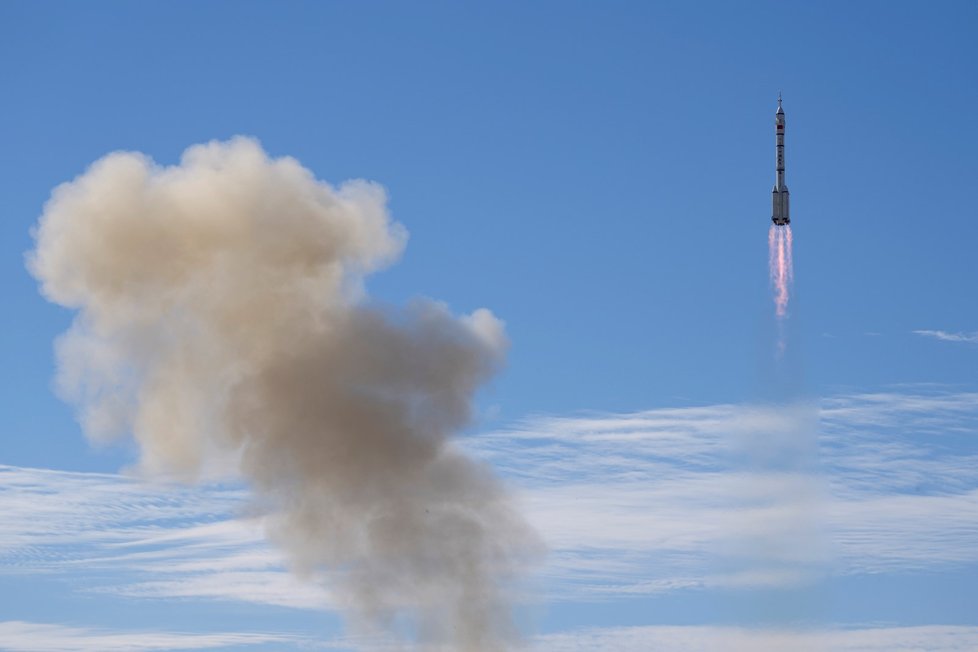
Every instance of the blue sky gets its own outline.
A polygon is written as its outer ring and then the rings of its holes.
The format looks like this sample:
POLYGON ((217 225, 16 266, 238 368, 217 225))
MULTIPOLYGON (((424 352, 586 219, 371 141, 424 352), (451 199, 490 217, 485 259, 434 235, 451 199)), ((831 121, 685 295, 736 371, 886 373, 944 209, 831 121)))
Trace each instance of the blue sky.
POLYGON ((504 321, 512 344, 506 368, 479 397, 479 415, 463 446, 490 461, 517 492, 550 548, 523 619, 541 650, 634 649, 745 637, 750 650, 800 624, 816 624, 814 649, 906 649, 921 635, 951 651, 978 646, 974 580, 978 578, 978 479, 974 476, 978 310, 974 301, 978 115, 978 6, 971 2, 533 3, 6 3, 0 6, 0 147, 0 287, 4 295, 0 499, 6 501, 0 574, 0 646, 29 650, 24 640, 94 640, 89 649, 108 649, 105 636, 142 636, 160 649, 253 644, 269 649, 316 640, 348 647, 327 591, 291 580, 278 556, 241 516, 236 487, 212 486, 197 490, 134 484, 117 473, 136 458, 133 446, 93 447, 52 389, 54 340, 71 323, 72 313, 44 301, 24 264, 34 226, 52 190, 112 150, 137 150, 168 166, 191 144, 254 135, 272 156, 294 156, 321 180, 372 179, 388 189, 391 215, 411 233, 402 260, 366 280, 372 296, 398 305, 420 294, 445 302, 459 314, 486 306, 504 321), (773 172, 773 114, 780 89, 787 115, 787 179, 791 192, 796 263, 787 360, 778 364, 765 247, 773 172), (785 382, 813 420, 814 471, 788 487, 762 467, 748 473, 734 461, 775 426, 759 406, 785 382), (791 525, 756 512, 757 492, 781 497, 811 517, 820 542, 809 549, 793 540, 791 525), (806 549, 802 559, 770 553, 723 514, 772 527, 770 539, 806 549), (166 570, 176 560, 204 564, 228 558, 230 576, 166 570), (44 528, 34 523, 38 495, 78 498, 52 501, 44 528))

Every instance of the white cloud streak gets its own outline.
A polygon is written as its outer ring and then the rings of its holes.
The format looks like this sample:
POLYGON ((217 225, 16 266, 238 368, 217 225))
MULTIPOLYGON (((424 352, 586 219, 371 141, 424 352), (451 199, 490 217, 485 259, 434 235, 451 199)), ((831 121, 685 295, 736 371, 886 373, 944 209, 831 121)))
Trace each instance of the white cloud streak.
POLYGON ((829 398, 817 406, 760 406, 730 405, 652 410, 635 414, 533 419, 505 431, 473 439, 471 446, 523 486, 526 508, 553 550, 547 576, 557 599, 579 600, 582 593, 607 596, 695 587, 792 585, 832 574, 919 570, 978 563, 978 481, 973 472, 978 460, 978 394, 920 390, 852 395, 829 398), (796 469, 757 458, 765 454, 799 462, 796 469))
MULTIPOLYGON (((712 650, 732 652, 781 652, 788 649, 803 652, 955 652, 970 652, 978 647, 978 626, 938 626, 832 628, 820 631, 706 626, 657 626, 590 628, 536 636, 529 648, 534 652, 645 652, 653 648, 657 652, 687 652, 691 650, 712 650)), ((273 644, 276 648, 353 650, 367 648, 378 650, 403 650, 401 646, 390 640, 349 637, 326 642, 277 633, 191 633, 148 631, 122 631, 19 621, 0 622, 0 648, 14 652, 144 652, 160 650, 199 650, 273 644)))
POLYGON ((148 484, 118 475, 68 472, 0 466, 0 573, 49 574, 83 585, 88 592, 159 598, 199 598, 249 602, 307 609, 325 608, 332 600, 319 583, 302 581, 287 573, 283 554, 266 543, 260 515, 246 515, 246 493, 239 488, 213 484, 200 490, 181 485, 148 484))
MULTIPOLYGON (((497 468, 517 487, 520 504, 551 549, 541 580, 550 600, 587 601, 680 590, 798 585, 829 575, 948 569, 978 563, 978 393, 917 389, 831 397, 817 406, 770 407, 727 405, 652 410, 635 414, 533 419, 506 430, 468 438, 464 445, 497 468), (774 447, 779 455, 809 460, 795 468, 772 467, 744 453, 774 447)), ((215 484, 202 490, 141 484, 121 476, 0 467, 0 573, 47 573, 97 592, 149 598, 214 599, 313 609, 333 606, 326 576, 304 583, 289 576, 281 555, 265 543, 260 516, 248 516, 243 490, 215 484)))
POLYGON ((943 652, 964 652, 978 649, 978 627, 936 626, 842 629, 823 631, 807 631, 696 626, 683 627, 654 626, 581 630, 540 637, 534 649, 540 652, 645 652, 650 649, 659 652, 688 652, 692 650, 714 650, 736 652, 781 652, 788 650, 799 652, 943 652))
POLYGON ((972 332, 952 332, 941 330, 913 330, 914 333, 922 336, 929 337, 943 341, 956 342, 963 342, 967 343, 978 344, 978 331, 972 332))
POLYGON ((71 627, 62 625, 19 621, 0 622, 0 648, 14 652, 137 652, 160 650, 196 650, 220 648, 233 648, 270 643, 295 645, 300 641, 296 637, 280 634, 242 633, 184 633, 144 631, 140 632, 120 632, 81 627, 71 627))

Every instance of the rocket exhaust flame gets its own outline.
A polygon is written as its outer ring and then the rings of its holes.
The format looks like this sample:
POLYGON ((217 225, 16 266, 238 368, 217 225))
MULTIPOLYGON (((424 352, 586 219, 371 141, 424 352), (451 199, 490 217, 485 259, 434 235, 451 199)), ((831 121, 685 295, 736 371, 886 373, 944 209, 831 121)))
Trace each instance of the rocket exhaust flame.
POLYGON ((397 259, 406 238, 403 228, 389 219, 383 189, 365 181, 348 182, 336 188, 319 181, 293 158, 270 159, 254 139, 237 138, 188 148, 178 165, 163 168, 139 153, 111 153, 53 192, 39 223, 29 265, 47 299, 78 311, 73 327, 58 340, 59 387, 78 407, 87 436, 104 441, 131 435, 138 444, 141 470, 196 479, 217 470, 244 479, 265 511, 270 538, 285 550, 295 571, 329 580, 331 592, 359 630, 394 630, 421 649, 494 652, 510 648, 515 638, 511 615, 511 586, 541 547, 491 470, 453 445, 452 437, 471 420, 473 394, 501 366, 507 346, 503 324, 484 308, 459 317, 437 302, 417 299, 402 310, 379 306, 364 295, 363 278, 397 259))
POLYGON ((787 272, 788 283, 793 283, 795 279, 795 266, 791 259, 792 258, 791 249, 791 226, 784 226, 785 239, 784 260, 787 272))
POLYGON ((769 269, 770 279, 774 292, 774 296, 777 318, 782 319, 786 317, 789 298, 789 289, 793 280, 792 257, 792 235, 790 225, 779 226, 771 225, 769 232, 769 269))

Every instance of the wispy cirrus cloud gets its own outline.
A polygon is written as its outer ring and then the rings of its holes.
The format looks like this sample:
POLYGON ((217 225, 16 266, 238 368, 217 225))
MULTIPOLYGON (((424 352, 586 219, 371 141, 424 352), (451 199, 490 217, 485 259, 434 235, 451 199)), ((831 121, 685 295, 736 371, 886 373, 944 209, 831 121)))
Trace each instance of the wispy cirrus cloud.
MULTIPOLYGON (((703 590, 797 585, 821 576, 944 569, 978 562, 978 393, 907 387, 896 391, 833 396, 816 403, 785 406, 721 405, 657 409, 637 413, 533 418, 506 429, 469 438, 464 444, 507 476, 525 513, 545 538, 551 551, 540 578, 551 600, 599 600, 696 588, 703 590)), ((280 554, 266 543, 261 516, 252 513, 241 488, 216 484, 202 489, 147 484, 117 475, 0 467, 0 573, 49 574, 87 592, 143 598, 242 601, 304 609, 331 608, 328 576, 301 582, 290 575, 280 554)))
POLYGON ((967 343, 978 344, 978 331, 970 332, 952 332, 941 330, 913 330, 914 333, 922 336, 929 337, 943 341, 956 342, 963 342, 967 343))
POLYGON ((0 573, 45 574, 71 582, 85 592, 154 598, 190 598, 238 601, 317 610, 330 604, 329 595, 320 583, 304 582, 287 573, 283 556, 266 542, 261 516, 250 514, 245 492, 238 486, 211 485, 202 489, 181 485, 153 484, 114 474, 77 473, 0 465, 0 573))
POLYGON ((754 629, 731 627, 687 626, 650 626, 588 629, 540 637, 535 649, 546 652, 642 652, 653 650, 659 652, 685 652, 689 650, 707 650, 741 652, 826 651, 849 652, 964 652, 978 649, 978 627, 958 626, 880 627, 873 628, 831 629, 824 631, 813 631, 782 629, 754 629))
MULTIPOLYGON (((587 628, 536 636, 530 642, 529 649, 535 652, 644 652, 653 649, 659 652, 686 652, 690 650, 713 650, 723 652, 781 652, 785 650, 851 652, 971 652, 978 647, 978 626, 938 626, 833 628, 819 630, 706 626, 652 626, 587 628)), ((155 631, 125 631, 18 621, 0 622, 0 646, 13 652, 149 652, 167 650, 239 649, 254 646, 278 649, 313 649, 349 651, 363 649, 392 652, 405 649, 389 639, 343 637, 329 641, 272 633, 190 633, 155 631)))
POLYGON ((631 414, 531 419, 510 429, 473 439, 472 446, 519 484, 531 519, 547 537, 552 553, 546 572, 558 599, 663 592, 684 588, 789 585, 828 575, 932 569, 978 562, 978 480, 972 472, 978 462, 978 394, 917 388, 910 390, 837 396, 812 404, 781 406, 731 405, 660 409, 631 414))
POLYGON ((249 633, 185 633, 150 631, 119 631, 19 621, 0 622, 0 648, 14 652, 144 652, 164 650, 200 650, 220 648, 233 649, 262 644, 288 645, 293 648, 301 642, 300 638, 283 634, 249 633))

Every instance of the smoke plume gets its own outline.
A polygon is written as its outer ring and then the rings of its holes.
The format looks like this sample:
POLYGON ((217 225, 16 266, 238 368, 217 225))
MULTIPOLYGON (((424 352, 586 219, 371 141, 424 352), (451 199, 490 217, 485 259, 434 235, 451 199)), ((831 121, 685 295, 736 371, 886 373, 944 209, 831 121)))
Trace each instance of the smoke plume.
POLYGON ((407 236, 388 216, 384 191, 372 182, 352 181, 333 189, 291 158, 270 159, 255 140, 238 138, 189 147, 176 167, 160 167, 139 153, 113 153, 94 163, 83 175, 55 189, 41 216, 29 265, 49 300, 78 311, 72 327, 58 342, 59 387, 77 405, 88 437, 100 442, 131 435, 138 444, 142 471, 194 480, 230 470, 244 477, 267 512, 270 537, 286 550, 297 572, 325 573, 355 625, 393 630, 418 647, 473 651, 508 649, 514 638, 506 592, 535 545, 535 538, 487 467, 464 456, 450 438, 470 421, 473 393, 501 366, 507 346, 502 323, 485 309, 458 318, 433 300, 416 300, 400 311, 375 305, 364 294, 362 278, 398 258, 407 236))

